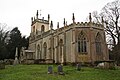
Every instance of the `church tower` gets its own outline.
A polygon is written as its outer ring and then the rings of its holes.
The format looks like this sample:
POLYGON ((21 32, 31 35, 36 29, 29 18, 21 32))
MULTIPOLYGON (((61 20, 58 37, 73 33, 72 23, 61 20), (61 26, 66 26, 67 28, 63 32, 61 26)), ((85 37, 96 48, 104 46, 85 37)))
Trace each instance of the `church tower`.
POLYGON ((41 19, 41 13, 40 16, 38 11, 37 9, 36 17, 33 18, 32 16, 31 21, 31 33, 35 35, 39 33, 37 32, 41 33, 45 32, 49 30, 49 26, 50 16, 48 13, 48 20, 45 20, 43 16, 41 19))

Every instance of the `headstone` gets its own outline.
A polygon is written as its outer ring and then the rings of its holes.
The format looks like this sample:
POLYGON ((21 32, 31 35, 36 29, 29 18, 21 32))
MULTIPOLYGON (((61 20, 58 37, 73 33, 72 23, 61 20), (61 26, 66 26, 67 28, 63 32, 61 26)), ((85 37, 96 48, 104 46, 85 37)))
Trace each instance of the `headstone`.
POLYGON ((0 69, 5 69, 5 65, 4 61, 1 60, 0 63, 0 69))
POLYGON ((14 59, 4 59, 5 66, 6 65, 13 65, 14 59))
POLYGON ((81 64, 79 62, 76 66, 77 71, 80 71, 81 69, 81 64))
POLYGON ((62 65, 58 65, 58 74, 63 75, 64 75, 63 68, 63 66, 62 65))
POLYGON ((104 68, 105 66, 106 65, 102 62, 103 63, 100 63, 96 66, 99 68, 104 68))
POLYGON ((53 73, 52 66, 48 66, 48 74, 52 74, 53 73))

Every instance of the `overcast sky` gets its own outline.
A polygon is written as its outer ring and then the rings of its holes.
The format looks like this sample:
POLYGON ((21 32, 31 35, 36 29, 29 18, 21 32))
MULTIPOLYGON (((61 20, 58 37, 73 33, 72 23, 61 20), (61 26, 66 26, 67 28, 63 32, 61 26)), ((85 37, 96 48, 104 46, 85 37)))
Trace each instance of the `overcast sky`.
POLYGON ((99 11, 109 2, 115 1, 113 0, 0 0, 0 23, 6 23, 9 28, 10 26, 11 30, 13 27, 18 27, 22 34, 22 35, 26 35, 29 36, 31 29, 31 17, 34 17, 36 15, 36 11, 39 10, 39 13, 41 9, 41 17, 44 17, 44 19, 47 19, 47 15, 50 14, 50 17, 53 22, 54 28, 56 28, 56 23, 59 22, 60 22, 60 26, 63 26, 63 19, 64 17, 69 25, 72 21, 72 13, 76 14, 75 15, 76 22, 85 22, 86 19, 90 12, 92 12, 96 10, 99 11))

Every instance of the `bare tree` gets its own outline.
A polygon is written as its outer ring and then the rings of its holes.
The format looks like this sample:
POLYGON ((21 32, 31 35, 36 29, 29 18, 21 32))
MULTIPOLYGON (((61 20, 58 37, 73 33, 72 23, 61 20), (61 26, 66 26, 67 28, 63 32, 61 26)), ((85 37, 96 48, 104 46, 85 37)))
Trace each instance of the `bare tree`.
POLYGON ((95 23, 101 23, 101 15, 96 11, 94 11, 92 12, 93 20, 95 23))
POLYGON ((105 6, 102 10, 102 13, 101 13, 104 17, 106 25, 105 29, 108 35, 110 35, 113 41, 113 46, 115 46, 115 45, 120 43, 120 21, 119 23, 120 19, 120 1, 118 0, 115 1, 110 3, 109 3, 106 5, 105 6))
POLYGON ((110 39, 110 43, 112 39, 112 42, 113 46, 118 45, 116 44, 120 44, 120 1, 119 0, 115 0, 114 2, 109 3, 104 6, 101 13, 99 15, 97 11, 94 11, 93 13, 94 21, 98 23, 99 23, 103 22, 103 18, 104 18, 105 28, 106 33, 109 38, 107 39, 110 39))

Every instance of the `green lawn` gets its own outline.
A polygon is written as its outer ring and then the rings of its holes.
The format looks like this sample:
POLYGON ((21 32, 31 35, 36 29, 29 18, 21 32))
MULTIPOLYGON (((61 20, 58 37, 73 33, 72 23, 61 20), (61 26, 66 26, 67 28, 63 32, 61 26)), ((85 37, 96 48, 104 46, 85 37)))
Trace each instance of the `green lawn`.
MULTIPOLYGON (((6 69, 0 70, 0 80, 120 80, 120 68, 115 70, 107 70, 97 69, 85 67, 82 67, 81 71, 76 71, 75 67, 69 66, 65 66, 63 67, 65 74, 66 75, 51 74, 47 74, 47 69, 48 65, 20 65, 14 66, 10 65, 12 66, 8 65, 10 66, 6 66, 6 69)), ((55 73, 56 71, 57 73, 57 67, 56 65, 52 65, 55 73)))

